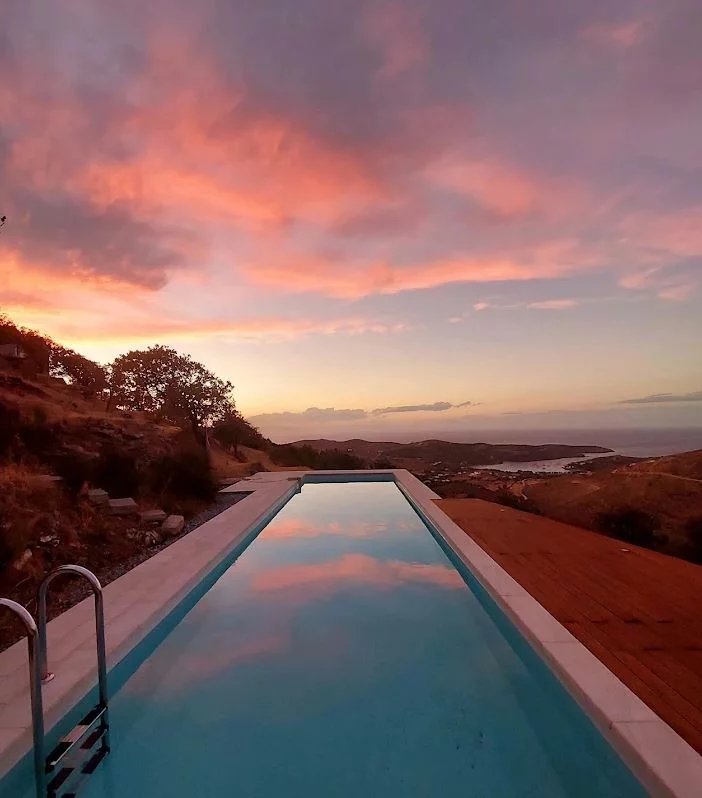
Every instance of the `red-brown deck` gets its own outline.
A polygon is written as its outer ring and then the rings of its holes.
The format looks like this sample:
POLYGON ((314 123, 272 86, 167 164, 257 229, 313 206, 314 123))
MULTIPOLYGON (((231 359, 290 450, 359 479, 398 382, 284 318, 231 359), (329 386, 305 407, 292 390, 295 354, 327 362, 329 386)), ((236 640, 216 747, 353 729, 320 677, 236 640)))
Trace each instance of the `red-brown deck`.
POLYGON ((637 547, 592 532, 483 501, 471 499, 437 500, 438 505, 556 618, 696 750, 702 754, 702 567, 637 547))

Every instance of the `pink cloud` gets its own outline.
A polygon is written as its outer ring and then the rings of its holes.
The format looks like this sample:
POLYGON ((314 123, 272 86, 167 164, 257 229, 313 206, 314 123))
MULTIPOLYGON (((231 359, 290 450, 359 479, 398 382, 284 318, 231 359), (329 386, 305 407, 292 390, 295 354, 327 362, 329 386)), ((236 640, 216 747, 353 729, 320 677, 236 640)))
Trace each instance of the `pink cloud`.
POLYGON ((300 518, 282 518, 268 525, 265 531, 265 540, 292 539, 309 538, 330 535, 338 535, 357 538, 371 537, 382 531, 385 525, 381 523, 361 520, 353 521, 346 521, 342 524, 338 522, 321 523, 312 523, 300 518))
POLYGON ((471 198, 484 208, 504 217, 513 218, 539 214, 562 215, 570 211, 577 194, 574 186, 537 175, 494 156, 469 157, 465 155, 452 154, 432 163, 425 172, 430 182, 471 198))
POLYGON ((553 240, 523 251, 440 260, 402 266, 385 262, 363 263, 340 263, 319 258, 313 260, 301 258, 263 264, 247 264, 245 271, 252 283, 274 287, 288 293, 315 292, 341 298, 356 298, 376 294, 392 294, 425 289, 460 282, 473 283, 507 281, 524 281, 563 276, 598 264, 598 254, 581 249, 573 240, 553 240))
POLYGON ((666 300, 680 302, 686 301, 690 299, 697 293, 698 285, 696 282, 688 282, 669 286, 661 289, 657 294, 659 298, 666 300))
MULTIPOLYGON (((268 570, 254 577, 251 584, 252 590, 261 593, 290 594, 302 602, 331 594, 350 586, 366 585, 388 589, 411 583, 429 584, 450 589, 459 589, 463 583, 457 571, 450 566, 379 560, 366 555, 356 554, 347 554, 336 560, 313 564, 289 565, 268 570)), ((286 597, 286 603, 291 597, 286 597)))
POLYGON ((580 304, 580 300, 568 298, 558 299, 543 300, 528 302, 506 303, 495 303, 484 301, 477 302, 472 306, 475 311, 483 311, 488 309, 505 310, 525 309, 544 310, 562 310, 575 307, 580 304))
POLYGON ((628 22, 596 25, 590 26, 583 30, 582 37, 587 40, 601 44, 622 48, 629 48, 641 42, 644 35, 646 22, 642 20, 633 20, 628 22))
POLYGON ((385 78, 393 78, 424 63, 429 53, 428 39, 423 30, 421 18, 417 10, 397 0, 382 0, 373 4, 364 13, 366 35, 377 50, 381 61, 380 75, 385 78))
POLYGON ((528 303, 526 307, 531 309, 556 310, 566 309, 575 307, 579 304, 577 300, 573 299, 556 299, 552 300, 545 300, 532 302, 528 303))
POLYGON ((359 335, 369 333, 380 334, 402 332, 405 326, 400 323, 388 324, 360 318, 348 318, 321 320, 299 318, 289 319, 285 318, 264 317, 238 321, 210 320, 176 320, 167 318, 135 322, 127 326, 122 322, 104 326, 99 330, 86 333, 70 326, 70 322, 61 327, 61 340, 76 343, 82 341, 132 343, 147 342, 162 338, 170 340, 178 339, 191 340, 220 336, 257 341, 291 340, 313 334, 322 335, 359 335))

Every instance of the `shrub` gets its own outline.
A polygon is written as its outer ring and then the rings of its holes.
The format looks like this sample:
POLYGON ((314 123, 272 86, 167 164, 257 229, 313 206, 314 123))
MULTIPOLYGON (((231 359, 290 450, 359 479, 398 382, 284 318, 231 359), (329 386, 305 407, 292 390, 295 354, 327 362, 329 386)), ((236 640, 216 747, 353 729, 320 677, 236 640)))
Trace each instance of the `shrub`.
POLYGON ((21 416, 19 408, 14 405, 0 401, 0 459, 10 459, 19 440, 19 431, 21 427, 21 416))
POLYGON ((36 543, 39 536, 53 526, 60 503, 60 495, 53 484, 39 484, 36 480, 36 473, 22 465, 8 465, 0 470, 0 570, 4 569, 12 562, 28 547, 36 543))
POLYGON ((287 444, 283 445, 274 445, 270 450, 270 456, 274 463, 285 466, 303 466, 315 469, 325 470, 348 469, 363 469, 367 467, 364 461, 351 453, 336 449, 318 452, 308 445, 299 445, 287 444))
POLYGON ((96 486, 104 489, 113 496, 129 497, 139 494, 141 479, 134 455, 120 451, 111 445, 103 449, 94 467, 92 480, 96 486))
POLYGON ((685 530, 688 542, 696 559, 702 561, 702 514, 689 519, 685 526, 685 530))
POLYGON ((599 514, 596 519, 597 528, 611 536, 632 543, 643 545, 651 545, 660 529, 660 520, 655 516, 640 509, 624 507, 599 514))
POLYGON ((317 454, 311 446, 307 445, 296 446, 292 444, 284 444, 282 445, 273 445, 270 450, 270 456, 275 464, 285 466, 303 466, 315 468, 317 454))
POLYGON ((152 462, 149 469, 148 482, 152 491, 159 494, 169 494, 186 498, 193 498, 208 501, 213 501, 218 488, 211 469, 207 453, 196 446, 183 447, 152 462))
POLYGON ((24 449, 30 454, 41 457, 51 453, 59 443, 59 435, 56 425, 46 422, 46 416, 40 408, 35 408, 31 419, 22 420, 19 430, 19 438, 24 449))
POLYGON ((94 460, 85 453, 68 450, 64 450, 51 456, 47 459, 51 466, 54 473, 62 478, 63 484, 70 494, 77 495, 85 483, 93 481, 94 469, 94 460))
POLYGON ((321 452, 317 455, 314 467, 323 470, 350 469, 362 469, 366 468, 365 462, 361 459, 353 454, 336 449, 321 452))

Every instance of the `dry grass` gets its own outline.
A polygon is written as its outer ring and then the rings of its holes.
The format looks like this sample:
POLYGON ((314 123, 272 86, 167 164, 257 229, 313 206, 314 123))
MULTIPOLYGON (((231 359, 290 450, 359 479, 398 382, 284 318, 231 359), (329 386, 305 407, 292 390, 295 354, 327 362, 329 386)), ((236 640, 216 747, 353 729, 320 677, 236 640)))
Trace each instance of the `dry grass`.
POLYGON ((0 468, 0 568, 6 568, 27 549, 31 546, 40 543, 41 538, 56 535, 58 516, 62 508, 63 500, 61 493, 54 484, 40 481, 36 472, 23 465, 11 464, 0 468))
POLYGON ((702 480, 702 450, 688 452, 649 460, 634 464, 625 472, 630 473, 644 473, 665 474, 690 479, 702 480))
POLYGON ((238 446, 239 460, 231 453, 226 451, 214 441, 210 450, 210 460, 215 478, 222 479, 233 477, 243 478, 259 471, 303 471, 308 469, 303 466, 296 466, 288 467, 275 464, 268 453, 262 450, 242 446, 238 446))
POLYGON ((684 553, 687 537, 684 528, 689 519, 702 513, 702 482, 691 479, 683 479, 653 472, 637 471, 632 466, 608 473, 597 473, 587 476, 567 476, 531 483, 525 489, 527 496, 534 501, 543 514, 551 518, 580 526, 595 528, 598 515, 627 507, 636 508, 657 517, 661 522, 661 530, 669 539, 668 547, 662 549, 674 553, 684 553))

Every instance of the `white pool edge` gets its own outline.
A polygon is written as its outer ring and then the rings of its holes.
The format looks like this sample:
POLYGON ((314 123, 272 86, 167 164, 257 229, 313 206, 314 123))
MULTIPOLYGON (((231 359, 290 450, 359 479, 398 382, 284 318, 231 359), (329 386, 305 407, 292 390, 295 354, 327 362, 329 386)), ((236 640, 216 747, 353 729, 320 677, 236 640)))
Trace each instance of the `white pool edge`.
MULTIPOLYGON (((246 492, 250 495, 109 584, 104 590, 108 668, 114 667, 167 617, 243 540, 276 513, 295 494, 305 479, 334 478, 372 479, 377 477, 392 478, 428 525, 439 535, 543 659, 653 796, 695 798, 702 794, 702 757, 648 707, 434 503, 440 497, 405 469, 367 471, 263 472, 228 487, 222 493, 246 492)), ((56 678, 44 688, 45 726, 49 730, 74 708, 96 682, 92 599, 86 599, 48 623, 48 653, 56 678)), ((25 639, 0 654, 0 780, 32 749, 25 639)))

